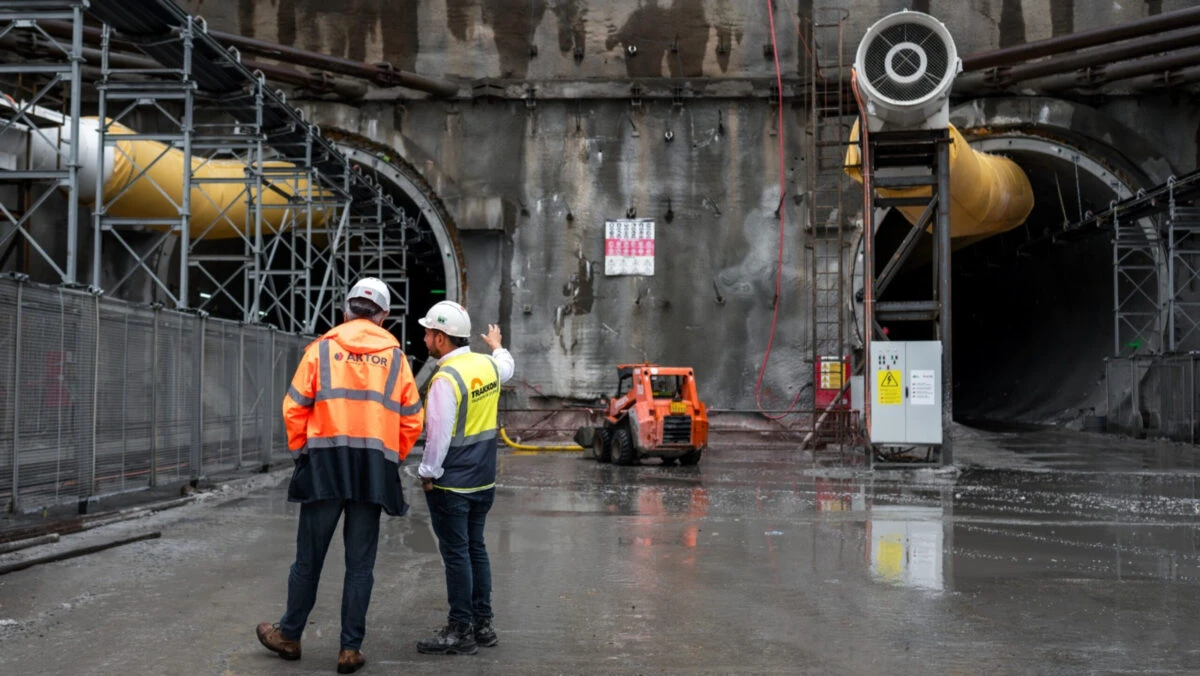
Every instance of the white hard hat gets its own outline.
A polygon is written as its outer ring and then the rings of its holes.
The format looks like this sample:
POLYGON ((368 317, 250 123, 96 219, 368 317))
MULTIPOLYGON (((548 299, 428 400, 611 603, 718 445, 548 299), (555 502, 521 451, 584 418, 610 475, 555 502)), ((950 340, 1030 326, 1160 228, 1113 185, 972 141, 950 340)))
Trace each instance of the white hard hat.
POLYGON ((348 308, 350 299, 363 298, 372 302, 386 312, 391 308, 390 292, 387 286, 382 280, 372 277, 367 277, 359 280, 349 291, 346 299, 348 308))
POLYGON ((471 324, 469 316, 465 308, 457 303, 450 301, 441 301, 431 307, 424 318, 418 319, 418 323, 423 327, 442 331, 450 336, 459 337, 470 337, 471 324))

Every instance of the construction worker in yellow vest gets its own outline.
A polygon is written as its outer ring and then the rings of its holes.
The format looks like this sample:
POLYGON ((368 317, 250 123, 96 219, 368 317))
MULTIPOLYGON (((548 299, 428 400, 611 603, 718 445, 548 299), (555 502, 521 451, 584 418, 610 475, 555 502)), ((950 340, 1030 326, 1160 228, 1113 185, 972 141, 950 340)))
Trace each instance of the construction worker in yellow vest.
POLYGON ((418 651, 433 654, 475 654, 478 645, 494 646, 499 642, 492 623, 490 564, 484 542, 485 519, 494 501, 498 440, 497 413, 501 384, 510 379, 515 369, 512 355, 501 346, 502 335, 498 326, 492 325, 481 336, 491 351, 491 356, 470 352, 471 321, 466 310, 457 303, 446 301, 436 303, 418 323, 425 328, 425 344, 431 357, 438 359, 438 368, 431 380, 426 399, 426 444, 418 471, 445 568, 449 610, 448 623, 435 636, 418 642, 418 651))

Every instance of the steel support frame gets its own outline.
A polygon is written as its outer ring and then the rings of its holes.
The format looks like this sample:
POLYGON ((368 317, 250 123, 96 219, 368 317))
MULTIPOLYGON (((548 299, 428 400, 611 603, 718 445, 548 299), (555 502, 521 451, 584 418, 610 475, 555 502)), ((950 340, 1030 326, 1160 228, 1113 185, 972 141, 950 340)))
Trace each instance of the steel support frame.
POLYGON ((111 294, 117 293, 139 272, 143 272, 173 308, 183 310, 189 307, 190 253, 192 249, 190 221, 193 184, 192 163, 196 83, 191 74, 192 47, 195 27, 190 19, 188 24, 169 37, 162 38, 163 42, 178 41, 182 47, 182 64, 177 68, 152 69, 116 67, 111 63, 113 35, 107 24, 103 29, 101 67, 101 79, 96 85, 98 92, 99 166, 103 169, 96 174, 96 199, 93 209, 93 285, 111 294), (106 157, 130 162, 137 182, 151 180, 147 173, 173 150, 183 152, 183 166, 177 203, 169 196, 169 186, 154 185, 179 211, 173 218, 116 217, 108 212, 127 192, 128 188, 106 195, 106 157), (106 236, 137 261, 136 267, 105 289, 101 272, 106 236), (173 235, 178 238, 179 263, 177 291, 173 290, 169 271, 164 275, 147 263, 152 256, 165 250, 173 235), (163 145, 163 150, 142 166, 133 155, 121 147, 122 142, 143 140, 155 141, 163 145), (156 229, 162 233, 149 249, 139 252, 129 240, 128 234, 156 229), (152 113, 164 123, 164 130, 154 134, 137 133, 143 122, 132 119, 137 113, 152 113), (166 102, 173 102, 182 112, 167 110, 166 102), (122 133, 121 126, 134 130, 133 134, 122 133))
MULTIPOLYGON (((914 322, 929 325, 931 338, 942 341, 942 410, 943 444, 936 448, 936 463, 951 465, 953 445, 949 432, 953 414, 950 212, 949 137, 947 129, 932 130, 864 132, 859 142, 862 149, 864 202, 864 354, 869 355, 871 341, 889 339, 882 333, 881 322, 914 322), (879 279, 875 273, 875 235, 890 203, 888 199, 875 194, 876 185, 899 184, 909 187, 928 186, 931 192, 919 221, 910 235, 920 234, 915 230, 927 222, 932 225, 931 251, 932 275, 928 299, 893 302, 884 298, 895 262, 891 262, 879 279)), ((881 448, 873 444, 869 454, 872 468, 906 467, 935 461, 934 447, 925 445, 881 448)), ((873 390, 869 372, 864 379, 864 413, 869 430, 873 390)), ((897 253, 901 260, 911 254, 916 244, 906 241, 897 253)), ((867 130, 866 114, 860 120, 860 130, 867 130)))
POLYGON ((342 251, 341 240, 344 224, 354 211, 351 190, 354 179, 347 164, 338 176, 321 171, 318 165, 319 128, 309 124, 301 144, 272 143, 271 160, 286 163, 291 166, 263 166, 264 191, 277 190, 291 196, 284 205, 263 205, 264 210, 283 209, 285 213, 277 232, 263 232, 255 278, 251 279, 254 301, 248 321, 266 321, 290 333, 312 333, 325 321, 335 325, 340 319, 335 313, 338 297, 334 290, 344 288, 347 268, 342 251))
POLYGON ((1168 220, 1168 266, 1169 296, 1167 300, 1167 315, 1166 342, 1169 353, 1200 351, 1200 302, 1196 302, 1194 290, 1200 285, 1200 207, 1177 204, 1173 189, 1169 201, 1168 220))
POLYGON ((1145 227, 1137 220, 1129 218, 1122 219, 1120 214, 1113 212, 1113 286, 1114 356, 1123 357, 1146 352, 1160 352, 1163 348, 1163 313, 1166 307, 1162 297, 1164 293, 1159 273, 1163 266, 1164 248, 1160 229, 1156 227, 1145 227))
POLYGON ((381 199, 374 200, 376 215, 373 219, 358 217, 347 232, 345 239, 345 256, 349 274, 361 277, 371 276, 379 278, 388 286, 391 297, 388 317, 384 324, 398 339, 403 347, 406 343, 406 331, 404 318, 409 313, 409 285, 407 259, 406 227, 395 228, 389 231, 381 226, 385 209, 391 199, 390 194, 381 199))
POLYGON ((0 123, 0 135, 27 132, 57 147, 55 167, 49 169, 26 166, 12 170, 0 169, 0 184, 12 184, 19 193, 22 204, 13 211, 0 202, 0 252, 12 245, 24 243, 57 274, 63 284, 77 283, 79 222, 78 214, 79 174, 79 131, 82 87, 83 15, 88 5, 87 0, 64 0, 60 2, 33 2, 29 0, 0 0, 0 37, 24 34, 46 45, 58 58, 42 64, 14 63, 0 64, 0 76, 10 74, 25 76, 36 75, 32 96, 28 98, 11 97, 0 123), (41 245, 30 230, 31 220, 54 194, 61 191, 67 195, 66 248, 59 257, 41 245), (66 115, 52 115, 49 120, 39 114, 55 88, 62 83, 67 83, 66 115), (72 27, 70 40, 53 38, 42 23, 68 21, 72 27), (65 139, 60 131, 53 142, 39 128, 65 124, 69 139, 65 139))

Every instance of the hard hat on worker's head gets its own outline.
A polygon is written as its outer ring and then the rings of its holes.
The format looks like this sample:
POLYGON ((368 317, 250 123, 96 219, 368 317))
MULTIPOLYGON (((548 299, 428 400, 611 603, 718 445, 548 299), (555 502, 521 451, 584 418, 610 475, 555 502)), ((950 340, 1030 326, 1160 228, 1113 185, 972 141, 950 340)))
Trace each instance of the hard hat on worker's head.
POLYGON ((438 330, 454 337, 470 337, 471 325, 469 316, 465 308, 457 303, 450 301, 441 301, 431 307, 424 318, 419 319, 418 323, 425 328, 438 330))
POLYGON ((372 277, 366 277, 359 280, 348 292, 346 300, 348 309, 350 300, 357 298, 362 298, 370 301, 384 311, 388 311, 391 307, 390 292, 387 286, 382 280, 372 277))

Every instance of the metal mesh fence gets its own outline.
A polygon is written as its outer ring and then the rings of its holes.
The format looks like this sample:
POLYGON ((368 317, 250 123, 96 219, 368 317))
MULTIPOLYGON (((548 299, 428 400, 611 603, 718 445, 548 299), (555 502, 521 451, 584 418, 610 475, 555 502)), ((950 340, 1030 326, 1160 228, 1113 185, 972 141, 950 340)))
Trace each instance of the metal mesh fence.
POLYGON ((279 404, 308 338, 237 323, 130 304, 74 290, 37 285, 12 279, 0 279, 0 342, 12 350, 0 356, 0 498, 10 511, 28 511, 201 478, 212 472, 261 467, 288 457, 279 404))
POLYGON ((1109 359, 1107 367, 1108 430, 1139 436, 1157 437, 1196 443, 1200 411, 1200 395, 1196 387, 1200 365, 1196 354, 1181 355, 1150 355, 1139 357, 1109 359))

